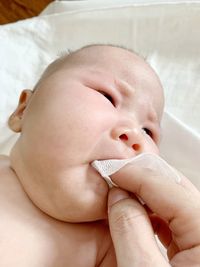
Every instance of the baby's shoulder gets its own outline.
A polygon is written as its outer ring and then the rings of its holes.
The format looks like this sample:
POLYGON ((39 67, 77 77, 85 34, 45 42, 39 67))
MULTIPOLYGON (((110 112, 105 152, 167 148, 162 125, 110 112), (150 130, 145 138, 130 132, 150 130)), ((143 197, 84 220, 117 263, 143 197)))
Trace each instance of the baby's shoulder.
POLYGON ((10 159, 9 156, 5 155, 0 155, 0 186, 4 184, 4 182, 9 181, 11 178, 11 177, 15 179, 16 175, 12 168, 11 167, 10 159), (9 178, 10 176, 10 179, 9 178))
MULTIPOLYGON (((22 214, 28 214, 33 216, 32 208, 33 206, 32 202, 31 202, 23 188, 15 172, 12 168, 11 166, 10 159, 8 156, 0 155, 0 204, 1 202, 0 209, 0 216, 5 219, 4 222, 6 222, 4 226, 11 226, 16 220, 18 218, 22 219, 22 214), (19 210, 20 208, 20 212, 19 214, 19 210)), ((3 228, 2 221, 0 221, 0 229, 2 230, 3 228)))
POLYGON ((5 186, 7 186, 7 182, 8 183, 10 179, 14 174, 11 168, 10 167, 10 158, 8 156, 4 155, 0 155, 0 189, 3 188, 5 189, 5 186))
POLYGON ((0 213, 4 210, 4 206, 6 206, 8 209, 8 203, 10 203, 9 207, 13 205, 13 199, 14 197, 16 201, 17 199, 19 194, 22 190, 21 186, 14 171, 12 169, 10 163, 10 159, 9 157, 4 155, 0 155, 0 194, 1 198, 0 213))
POLYGON ((1 176, 2 172, 9 169, 10 161, 9 157, 5 155, 0 155, 0 174, 1 176))

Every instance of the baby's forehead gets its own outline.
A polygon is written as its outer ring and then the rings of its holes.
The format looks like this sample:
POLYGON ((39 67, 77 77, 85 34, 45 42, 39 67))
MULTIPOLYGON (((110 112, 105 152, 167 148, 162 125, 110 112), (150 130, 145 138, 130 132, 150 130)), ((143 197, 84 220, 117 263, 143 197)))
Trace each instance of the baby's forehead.
POLYGON ((68 53, 68 52, 60 57, 50 64, 48 68, 50 67, 51 69, 55 68, 56 69, 63 66, 67 64, 76 64, 80 63, 83 64, 87 62, 88 63, 92 62, 94 59, 95 63, 97 61, 103 61, 109 58, 110 57, 115 58, 119 60, 123 58, 132 61, 134 56, 134 60, 144 61, 144 59, 140 56, 134 52, 132 50, 116 46, 108 45, 90 45, 92 46, 87 46, 72 52, 68 53))
POLYGON ((67 54, 59 58, 49 65, 43 73, 42 78, 46 78, 55 72, 63 69, 76 68, 83 68, 101 69, 105 72, 107 71, 111 73, 116 73, 116 75, 121 72, 126 75, 135 69, 142 68, 143 71, 151 69, 151 67, 146 63, 144 59, 133 52, 129 50, 122 48, 110 46, 96 45, 92 46, 86 47, 71 53, 72 54, 67 54))

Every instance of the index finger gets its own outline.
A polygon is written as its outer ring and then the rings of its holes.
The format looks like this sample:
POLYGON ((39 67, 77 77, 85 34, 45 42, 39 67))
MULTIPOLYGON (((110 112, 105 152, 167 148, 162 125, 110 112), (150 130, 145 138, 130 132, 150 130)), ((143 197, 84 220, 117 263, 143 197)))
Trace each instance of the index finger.
POLYGON ((117 172, 111 176, 113 182, 123 189, 134 193, 139 196, 152 211, 168 222, 171 230, 177 239, 177 242, 181 249, 185 249, 200 244, 200 230, 198 234, 196 229, 199 229, 200 221, 200 194, 199 192, 188 179, 181 174, 181 179, 180 183, 177 183, 168 177, 165 176, 157 170, 152 170, 138 167, 135 165, 128 164, 117 172))

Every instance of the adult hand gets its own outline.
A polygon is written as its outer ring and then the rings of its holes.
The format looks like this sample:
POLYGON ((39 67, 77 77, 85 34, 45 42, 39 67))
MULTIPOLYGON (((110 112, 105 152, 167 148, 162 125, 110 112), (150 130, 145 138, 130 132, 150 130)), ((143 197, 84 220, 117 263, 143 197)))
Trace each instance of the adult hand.
POLYGON ((164 177, 160 177, 158 173, 148 171, 144 169, 140 169, 130 164, 124 167, 111 177, 113 182, 117 184, 120 188, 114 188, 110 190, 108 199, 109 219, 110 230, 115 250, 118 267, 152 267, 176 266, 185 267, 195 267, 200 266, 200 193, 188 179, 181 175, 181 182, 178 184, 172 180, 164 177), (155 240, 154 231, 167 250, 169 262, 163 257, 159 249, 155 240), (142 205, 134 195, 140 196, 146 205, 142 205))

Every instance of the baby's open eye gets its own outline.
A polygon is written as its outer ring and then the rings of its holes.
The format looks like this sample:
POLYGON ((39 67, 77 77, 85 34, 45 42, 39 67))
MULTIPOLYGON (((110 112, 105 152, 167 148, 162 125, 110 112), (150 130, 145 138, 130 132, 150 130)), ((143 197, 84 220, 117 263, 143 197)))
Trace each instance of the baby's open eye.
POLYGON ((102 94, 104 97, 108 99, 108 101, 110 101, 114 107, 115 105, 115 104, 114 100, 112 96, 102 91, 98 90, 98 92, 102 94))
POLYGON ((143 128, 142 130, 153 139, 153 135, 152 131, 147 128, 143 128))

